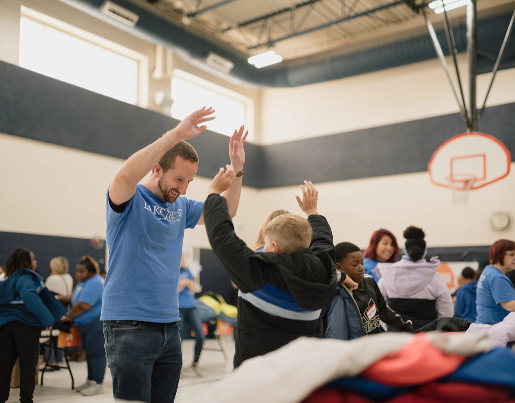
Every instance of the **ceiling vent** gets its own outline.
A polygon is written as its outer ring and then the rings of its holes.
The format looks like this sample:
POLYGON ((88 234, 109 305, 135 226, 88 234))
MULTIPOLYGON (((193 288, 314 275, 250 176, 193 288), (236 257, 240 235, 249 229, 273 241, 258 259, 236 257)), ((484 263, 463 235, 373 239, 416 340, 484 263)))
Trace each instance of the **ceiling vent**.
POLYGON ((131 27, 135 26, 139 18, 138 15, 124 8, 109 1, 107 1, 104 5, 101 10, 103 14, 107 15, 131 27))
POLYGON ((222 57, 212 52, 210 52, 207 57, 205 61, 206 64, 216 69, 225 73, 230 73, 234 66, 234 63, 229 60, 222 57))

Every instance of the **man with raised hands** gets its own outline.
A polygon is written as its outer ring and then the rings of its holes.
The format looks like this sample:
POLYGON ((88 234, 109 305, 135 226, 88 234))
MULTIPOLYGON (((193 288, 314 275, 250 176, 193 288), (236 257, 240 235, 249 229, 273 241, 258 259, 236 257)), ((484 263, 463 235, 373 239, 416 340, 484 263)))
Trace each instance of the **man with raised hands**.
MULTIPOLYGON (((214 109, 204 107, 190 115, 156 141, 132 155, 119 170, 108 189, 106 201, 107 242, 109 250, 109 269, 105 283, 101 318, 104 322, 105 343, 109 366, 113 379, 113 393, 115 398, 148 402, 174 402, 182 365, 181 341, 179 334, 178 284, 184 234, 185 229, 204 223, 202 202, 187 199, 184 195, 197 172, 199 160, 195 149, 185 141, 195 137, 207 128, 203 123, 213 120, 214 109), (138 184, 150 170, 152 174, 142 184, 138 184)), ((230 139, 229 151, 231 167, 237 177, 223 195, 227 202, 231 216, 236 214, 240 198, 243 170, 245 160, 244 143, 247 136, 242 125, 230 139)))

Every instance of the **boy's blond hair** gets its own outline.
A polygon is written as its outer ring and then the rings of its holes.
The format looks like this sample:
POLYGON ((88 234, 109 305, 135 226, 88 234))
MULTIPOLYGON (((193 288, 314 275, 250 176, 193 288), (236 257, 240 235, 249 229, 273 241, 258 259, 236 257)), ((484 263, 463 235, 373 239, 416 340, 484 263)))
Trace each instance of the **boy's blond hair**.
POLYGON ((279 243, 284 253, 285 252, 292 252, 304 248, 308 248, 310 245, 313 232, 311 226, 307 220, 299 215, 291 214, 283 214, 270 221, 265 230, 265 235, 279 243))

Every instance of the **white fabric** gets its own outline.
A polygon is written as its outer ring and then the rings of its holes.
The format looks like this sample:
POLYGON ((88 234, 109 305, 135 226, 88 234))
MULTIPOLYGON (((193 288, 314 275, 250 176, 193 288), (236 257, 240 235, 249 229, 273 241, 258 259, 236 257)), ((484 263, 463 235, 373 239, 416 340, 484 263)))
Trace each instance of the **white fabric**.
POLYGON ((438 314, 438 318, 447 317, 452 317, 454 314, 454 307, 450 292, 445 281, 437 271, 441 262, 433 258, 432 262, 427 262, 422 259, 416 262, 409 260, 404 260, 394 263, 379 263, 376 267, 376 272, 381 275, 378 286, 386 301, 388 302, 388 298, 406 298, 435 300, 435 308, 438 314))
POLYGON ((52 275, 48 277, 45 283, 46 287, 51 291, 60 295, 68 295, 72 293, 73 289, 73 279, 70 274, 66 273, 61 275, 52 275))
MULTIPOLYGON (((389 354, 398 352, 415 336, 407 333, 381 333, 347 341, 332 339, 300 338, 271 353, 245 361, 230 377, 220 381, 199 401, 214 403, 293 403, 300 402, 316 389, 339 377, 351 377, 359 374, 372 364, 389 354)), ((486 335, 447 334, 435 332, 426 333, 435 346, 450 354, 474 355, 492 348, 492 340, 486 335)))
POLYGON ((494 340, 496 346, 506 346, 508 342, 515 342, 515 313, 512 312, 508 314, 502 322, 492 325, 472 323, 466 333, 471 334, 478 334, 482 333, 487 334, 494 340))

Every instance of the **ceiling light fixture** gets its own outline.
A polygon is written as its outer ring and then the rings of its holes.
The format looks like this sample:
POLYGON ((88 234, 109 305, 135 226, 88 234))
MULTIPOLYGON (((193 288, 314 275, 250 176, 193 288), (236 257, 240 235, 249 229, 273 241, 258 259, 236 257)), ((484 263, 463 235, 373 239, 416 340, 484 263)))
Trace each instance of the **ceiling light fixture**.
POLYGON ((430 3, 429 2, 429 7, 437 14, 439 14, 443 12, 445 6, 445 10, 448 11, 455 9, 459 7, 468 5, 469 4, 469 0, 437 0, 430 3))
POLYGON ((257 68, 261 68, 264 67, 281 62, 283 60, 281 56, 275 53, 275 51, 269 51, 267 52, 253 56, 248 59, 248 63, 253 65, 257 68))

